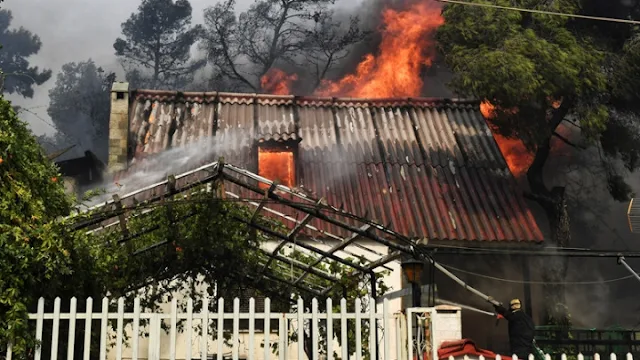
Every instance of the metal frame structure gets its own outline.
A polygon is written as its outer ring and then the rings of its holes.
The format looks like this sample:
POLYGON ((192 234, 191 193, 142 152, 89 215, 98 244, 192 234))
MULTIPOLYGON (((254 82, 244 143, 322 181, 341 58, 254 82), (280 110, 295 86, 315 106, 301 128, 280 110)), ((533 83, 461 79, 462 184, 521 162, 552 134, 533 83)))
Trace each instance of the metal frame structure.
MULTIPOLYGON (((112 229, 121 231, 123 242, 143 234, 132 234, 127 230, 126 221, 130 211, 142 202, 147 206, 181 195, 185 197, 203 185, 218 198, 239 202, 254 209, 250 218, 233 217, 233 219, 278 242, 276 249, 256 248, 262 261, 262 270, 253 278, 257 282, 264 278, 281 282, 320 297, 325 296, 341 280, 319 268, 320 264, 335 261, 352 269, 352 276, 360 275, 371 280, 371 293, 375 297, 377 273, 382 270, 391 270, 386 264, 398 260, 403 253, 416 255, 415 242, 381 225, 329 205, 322 199, 315 199, 246 170, 225 163, 220 160, 176 176, 170 176, 165 180, 121 196, 115 195, 110 199, 87 209, 92 214, 87 218, 81 218, 73 225, 73 229, 94 232, 112 229), (255 222, 260 215, 279 220, 290 229, 287 234, 278 232, 255 222), (313 259, 311 264, 305 264, 279 251, 287 244, 293 244, 297 250, 313 259), (347 237, 338 236, 310 224, 314 218, 352 234, 347 237), (389 248, 389 254, 382 254, 356 242, 360 239, 367 239, 389 248), (330 281, 334 286, 320 288, 312 281, 314 277, 330 281), (369 256, 361 256, 351 252, 350 247, 357 247, 369 256), (290 280, 278 275, 285 269, 294 276, 290 280), (279 212, 274 207, 286 209, 279 212)), ((164 242, 150 247, 158 247, 168 243, 164 242)), ((158 229, 146 229, 144 234, 158 229)), ((148 248, 137 251, 143 253, 148 248)), ((173 202, 166 202, 168 207, 173 202)))

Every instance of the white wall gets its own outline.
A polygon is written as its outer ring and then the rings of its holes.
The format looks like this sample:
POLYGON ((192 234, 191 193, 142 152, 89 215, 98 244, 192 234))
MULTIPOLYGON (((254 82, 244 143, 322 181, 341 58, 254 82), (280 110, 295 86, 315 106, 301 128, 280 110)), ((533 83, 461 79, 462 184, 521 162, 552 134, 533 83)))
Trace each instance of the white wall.
MULTIPOLYGON (((373 261, 389 253, 387 247, 370 241, 361 241, 344 249, 352 254, 337 252, 338 256, 345 257, 359 255, 373 261)), ((401 278, 402 274, 399 262, 395 261, 386 265, 392 270, 384 279, 385 286, 390 287, 389 291, 400 290, 402 282, 401 278)), ((390 345, 392 357, 396 358, 395 352, 396 346, 396 322, 391 320, 391 328, 379 332, 379 338, 386 334, 390 334, 390 345)), ((160 339, 160 355, 162 359, 169 359, 169 335, 162 331, 160 339)), ((177 359, 184 359, 187 346, 185 334, 178 334, 176 346, 177 359)), ((264 359, 264 350, 260 345, 263 339, 263 334, 256 331, 254 350, 256 360, 264 359)), ((239 352, 240 358, 246 358, 249 350, 249 338, 246 332, 241 335, 239 352)), ((200 358, 200 337, 194 333, 193 340, 191 345, 193 358, 200 358)), ((146 359, 148 352, 148 339, 140 339, 139 346, 139 359, 146 359)), ((390 314, 400 313, 402 304, 401 299, 397 298, 389 301, 390 314)), ((297 360, 297 344, 290 344, 287 350, 286 359, 297 360)), ((210 340, 208 346, 208 354, 217 353, 217 341, 210 340)), ((335 244, 330 242, 323 244, 311 242, 314 246, 323 250, 327 250, 335 244)), ((123 347, 123 359, 131 359, 131 348, 123 347)), ((161 312, 170 313, 170 304, 162 304, 161 312)), ((116 359, 115 349, 109 349, 108 359, 116 359)), ((264 244, 266 249, 273 249, 277 246, 276 242, 264 244)), ((334 340, 334 351, 339 354, 340 349, 338 343, 334 340)), ((271 335, 272 343, 278 340, 277 333, 271 335)), ((231 348, 225 347, 224 354, 230 356, 231 348)), ((285 251, 292 251, 295 246, 286 246, 285 251)), ((378 304, 377 312, 382 313, 382 304, 378 304)), ((319 306, 324 305, 324 298, 319 301, 319 306)), ((125 330, 131 335, 131 325, 125 330)), ((198 324, 201 320, 194 320, 194 326, 198 324)), ((277 359, 277 355, 272 353, 271 358, 277 359)), ((181 295, 177 294, 179 300, 184 299, 181 295)), ((304 251, 298 246, 295 250, 304 251)), ((216 315, 212 314, 211 318, 215 319, 216 315)), ((224 299, 229 302, 234 299, 224 299)), ((379 321, 379 326, 382 326, 382 321, 379 321)))

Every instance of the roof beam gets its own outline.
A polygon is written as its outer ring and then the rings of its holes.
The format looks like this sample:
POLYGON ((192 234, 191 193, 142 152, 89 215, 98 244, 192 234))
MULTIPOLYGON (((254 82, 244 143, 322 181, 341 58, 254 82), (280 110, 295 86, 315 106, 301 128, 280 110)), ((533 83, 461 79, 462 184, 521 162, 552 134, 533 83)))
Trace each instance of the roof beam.
MULTIPOLYGON (((296 245, 315 253, 319 254, 353 268, 359 271, 364 272, 368 271, 365 267, 353 262, 339 257, 334 254, 330 254, 323 250, 322 250, 304 242, 296 242, 296 245)), ((253 227, 268 235, 285 241, 286 242, 291 242, 287 236, 259 224, 250 224, 253 227)), ((233 219, 242 223, 249 224, 249 221, 239 216, 235 215, 231 215, 232 219, 233 219)))
MULTIPOLYGON (((343 249, 353 242, 361 237, 361 234, 353 233, 350 237, 339 243, 335 245, 327 251, 330 254, 334 254, 335 252, 343 249)), ((313 268, 322 262, 326 257, 322 255, 321 257, 308 266, 308 270, 313 268)), ((308 276, 309 272, 307 271, 295 280, 294 283, 296 284, 298 283, 308 276)), ((372 225, 366 224, 359 228, 364 231, 370 230, 371 226, 372 225)))
MULTIPOLYGON (((347 224, 322 213, 319 208, 300 204, 280 196, 275 193, 271 193, 270 196, 275 201, 299 211, 306 213, 311 214, 317 218, 353 233, 357 233, 364 237, 368 238, 389 248, 401 251, 408 254, 413 254, 412 248, 414 245, 412 241, 405 237, 395 232, 391 232, 384 227, 376 226, 379 229, 393 234, 399 239, 404 240, 412 244, 412 245, 401 245, 393 241, 385 239, 370 232, 363 231, 353 226, 347 224)), ((224 178, 238 185, 255 192, 261 192, 257 187, 238 180, 231 176, 227 176, 223 173, 224 178)))
POLYGON ((380 267, 388 263, 396 260, 402 256, 402 252, 398 251, 394 251, 389 254, 382 257, 375 261, 371 262, 366 266, 368 270, 373 270, 378 267, 380 267))
POLYGON ((253 224, 257 218, 260 212, 267 202, 269 198, 269 194, 273 192, 276 189, 277 185, 277 181, 274 181, 270 186, 264 193, 264 196, 255 210, 252 215, 250 222, 253 224))
POLYGON ((315 275, 329 281, 336 282, 340 280, 340 279, 318 269, 314 268, 309 269, 309 265, 306 264, 294 259, 285 257, 278 254, 273 254, 263 248, 260 248, 261 252, 262 252, 266 255, 282 262, 290 264, 295 267, 302 270, 309 271, 315 275))
MULTIPOLYGON (((312 218, 311 214, 307 214, 301 222, 297 223, 294 229, 287 235, 287 239, 280 242, 272 252, 271 256, 261 271, 265 273, 267 269, 273 260, 273 256, 277 255, 280 250, 288 243, 293 243, 298 232, 310 222, 312 218)), ((322 198, 318 202, 318 204, 322 202, 322 198)), ((275 187, 275 183, 270 186, 275 187)))
POLYGON ((291 282, 287 280, 271 274, 268 272, 263 274, 263 276, 275 281, 280 282, 310 293, 318 297, 322 298, 323 294, 319 291, 296 284, 295 285, 291 282))
MULTIPOLYGON (((289 239, 294 239, 297 235, 313 218, 314 217, 310 214, 306 214, 302 221, 297 224, 296 225, 288 235, 289 239)), ((321 198, 318 202, 319 203, 323 202, 321 198)))

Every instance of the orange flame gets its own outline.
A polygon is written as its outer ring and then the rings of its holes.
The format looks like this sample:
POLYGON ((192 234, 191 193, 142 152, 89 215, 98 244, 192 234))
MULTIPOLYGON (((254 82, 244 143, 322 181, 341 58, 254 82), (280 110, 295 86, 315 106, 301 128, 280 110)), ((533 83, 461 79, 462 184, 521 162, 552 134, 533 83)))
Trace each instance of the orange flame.
MULTIPOLYGON (((295 180, 293 152, 289 151, 272 151, 265 149, 259 148, 258 157, 258 171, 259 175, 271 180, 278 180, 283 185, 291 188, 294 184, 294 178, 295 180)), ((265 184, 260 183, 261 188, 267 188, 269 187, 265 184)))
POLYGON ((401 10, 386 8, 383 12, 383 22, 384 26, 381 30, 382 39, 377 55, 367 54, 357 67, 355 73, 346 76, 337 82, 323 81, 316 94, 320 96, 340 96, 364 98, 380 98, 391 97, 420 96, 423 84, 421 77, 421 70, 426 66, 430 66, 435 53, 434 43, 431 39, 434 31, 444 23, 440 9, 434 2, 415 0, 410 5, 401 10))
MULTIPOLYGON (((533 155, 525 146, 521 140, 512 138, 507 138, 499 134, 493 129, 492 133, 499 147, 512 174, 517 177, 524 175, 530 166, 533 160, 533 155)), ((480 111, 487 121, 490 127, 496 127, 490 121, 496 116, 495 111, 495 106, 487 101, 485 101, 480 104, 480 111)), ((512 109, 513 113, 518 109, 512 109)))
POLYGON ((260 82, 261 87, 263 91, 270 94, 279 95, 287 95, 291 93, 291 86, 294 82, 298 80, 297 74, 288 74, 281 70, 276 68, 271 68, 266 74, 261 77, 260 82))

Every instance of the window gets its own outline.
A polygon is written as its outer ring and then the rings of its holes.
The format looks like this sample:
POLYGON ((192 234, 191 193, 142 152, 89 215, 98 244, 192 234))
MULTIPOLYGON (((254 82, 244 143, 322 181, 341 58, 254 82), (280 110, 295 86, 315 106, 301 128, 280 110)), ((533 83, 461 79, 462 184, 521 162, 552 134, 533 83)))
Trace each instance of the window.
MULTIPOLYGON (((288 149, 266 148, 259 147, 258 152, 258 174, 270 180, 277 180, 281 184, 288 187, 293 187, 295 182, 295 168, 293 151, 288 149)), ((267 184, 261 184, 261 188, 268 188, 267 184)))

